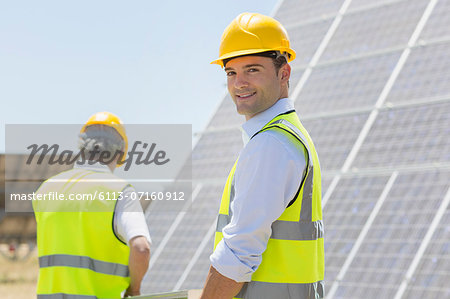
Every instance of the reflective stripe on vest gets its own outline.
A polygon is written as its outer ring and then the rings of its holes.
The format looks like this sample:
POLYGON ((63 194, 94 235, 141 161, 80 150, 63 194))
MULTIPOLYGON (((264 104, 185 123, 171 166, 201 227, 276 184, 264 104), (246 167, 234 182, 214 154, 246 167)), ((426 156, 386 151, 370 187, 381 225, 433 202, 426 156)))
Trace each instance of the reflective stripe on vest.
MULTIPOLYGON (((300 122, 294 110, 293 111, 276 117, 251 138, 267 130, 272 130, 280 133, 287 137, 299 150, 299 154, 305 155, 306 161, 306 170, 303 176, 297 193, 283 213, 272 225, 272 232, 265 251, 262 256, 262 262, 253 275, 251 282, 246 283, 236 298, 323 298, 324 256, 323 229, 321 205, 321 178, 319 162, 314 145, 309 135, 300 122)), ((232 219, 231 206, 235 191, 234 174, 238 160, 237 160, 228 177, 222 198, 216 229, 215 248, 223 237, 222 230, 232 219)))
POLYGON ((324 286, 323 281, 316 282, 312 283, 298 284, 278 283, 271 283, 255 281, 256 282, 246 283, 238 294, 235 298, 256 299, 267 298, 282 299, 286 298, 305 299, 315 299, 324 297, 324 286))
POLYGON ((59 293, 55 294, 39 294, 37 295, 37 299, 97 299, 99 298, 95 296, 83 295, 74 295, 68 294, 59 293))
MULTIPOLYGON (((276 220, 272 225, 272 233, 270 237, 272 239, 305 241, 306 240, 316 240, 323 237, 323 225, 322 220, 314 221, 313 222, 301 220, 298 222, 285 221, 281 220, 276 220)), ((231 217, 229 215, 225 215, 219 214, 217 223, 216 232, 222 232, 223 228, 231 221, 231 217)))
POLYGON ((53 254, 55 255, 43 256, 39 257, 39 267, 42 268, 48 267, 61 266, 79 268, 85 268, 100 273, 125 277, 129 277, 129 270, 127 266, 121 264, 106 262, 88 257, 84 256, 67 255, 59 254, 53 254))
POLYGON ((41 194, 47 194, 51 192, 58 192, 68 198, 68 194, 83 194, 91 196, 93 200, 33 201, 37 224, 37 237, 39 261, 38 298, 60 299, 97 298, 120 298, 121 292, 127 288, 130 280, 128 267, 129 247, 117 238, 113 229, 113 222, 116 200, 104 200, 110 199, 112 194, 119 194, 128 184, 112 174, 78 169, 73 169, 57 175, 43 183, 36 193, 41 194), (110 193, 101 200, 100 194, 110 193))

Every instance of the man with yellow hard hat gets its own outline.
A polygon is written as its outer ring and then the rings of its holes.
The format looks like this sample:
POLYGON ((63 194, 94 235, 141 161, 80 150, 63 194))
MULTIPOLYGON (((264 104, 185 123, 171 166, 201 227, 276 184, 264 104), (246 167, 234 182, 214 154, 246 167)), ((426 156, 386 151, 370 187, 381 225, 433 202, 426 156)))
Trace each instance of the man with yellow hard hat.
POLYGON ((111 173, 124 162, 128 145, 127 137, 123 123, 116 115, 108 112, 100 112, 91 116, 81 130, 79 144, 81 152, 85 154, 85 159, 76 163, 73 169, 60 173, 44 182, 35 193, 44 195, 56 192, 63 195, 63 200, 53 201, 46 200, 32 201, 37 223, 37 238, 39 261, 39 276, 37 290, 37 299, 92 298, 121 298, 123 291, 125 296, 140 295, 141 281, 148 268, 151 240, 141 206, 135 195, 135 189, 124 180, 111 173))
POLYGON ((242 127, 244 146, 228 177, 222 197, 216 230, 214 251, 210 258, 211 265, 202 294, 202 299, 238 298, 273 299, 294 298, 299 299, 324 298, 324 247, 321 202, 321 175, 318 157, 313 142, 297 116, 293 103, 288 97, 289 80, 291 69, 288 63, 295 58, 295 51, 291 49, 287 32, 279 22, 270 17, 255 13, 243 13, 231 22, 222 35, 219 58, 212 62, 223 67, 227 76, 228 90, 239 114, 244 115, 246 120, 242 127))

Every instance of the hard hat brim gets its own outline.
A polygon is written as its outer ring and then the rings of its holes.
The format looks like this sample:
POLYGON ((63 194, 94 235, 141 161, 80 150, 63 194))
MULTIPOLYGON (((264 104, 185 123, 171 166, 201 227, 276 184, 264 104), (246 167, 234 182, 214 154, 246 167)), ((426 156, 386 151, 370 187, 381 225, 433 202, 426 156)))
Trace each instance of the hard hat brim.
POLYGON ((223 68, 223 60, 231 58, 235 58, 241 56, 249 55, 254 54, 270 51, 275 51, 286 52, 291 55, 290 56, 288 60, 288 62, 290 62, 295 59, 296 55, 295 51, 289 48, 285 48, 277 49, 270 48, 268 49, 249 49, 231 52, 221 56, 217 59, 211 62, 210 64, 215 64, 219 65, 223 68))

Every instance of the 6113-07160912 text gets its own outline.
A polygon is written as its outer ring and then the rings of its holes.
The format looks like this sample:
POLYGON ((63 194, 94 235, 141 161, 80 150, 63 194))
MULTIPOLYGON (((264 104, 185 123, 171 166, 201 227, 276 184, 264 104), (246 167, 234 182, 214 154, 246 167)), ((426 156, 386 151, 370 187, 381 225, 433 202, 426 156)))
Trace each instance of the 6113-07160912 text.
MULTIPOLYGON (((63 201, 67 200, 71 201, 75 201, 104 200, 108 201, 113 200, 120 200, 124 199, 123 192, 111 192, 97 191, 93 194, 89 193, 88 194, 76 193, 65 194, 59 192, 53 191, 43 194, 33 192, 31 193, 16 193, 10 194, 10 200, 13 201, 35 200, 42 201, 63 201)), ((160 191, 160 192, 155 191, 153 192, 134 192, 130 194, 130 200, 150 200, 154 201, 157 200, 161 201, 163 200, 184 201, 185 194, 181 191, 177 192, 170 192, 168 191, 164 192, 160 191)))

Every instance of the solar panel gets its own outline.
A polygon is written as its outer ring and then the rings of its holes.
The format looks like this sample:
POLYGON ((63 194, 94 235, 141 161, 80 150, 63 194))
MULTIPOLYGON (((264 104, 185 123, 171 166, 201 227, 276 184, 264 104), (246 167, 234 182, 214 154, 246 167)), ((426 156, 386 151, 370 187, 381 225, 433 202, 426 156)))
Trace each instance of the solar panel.
POLYGON ((412 49, 411 54, 409 58, 392 89, 387 99, 390 103, 397 103, 415 101, 426 99, 438 99, 450 97, 450 75, 449 71, 450 65, 450 41, 447 42, 424 46, 422 46, 412 49))
MULTIPOLYGON (((343 179, 339 184, 334 193, 333 200, 329 202, 324 210, 324 223, 326 231, 325 245, 326 269, 326 276, 330 281, 334 280, 336 276, 353 246, 362 228, 388 180, 388 176, 368 176, 364 177, 354 177, 343 179)), ((330 285, 326 285, 327 290, 330 285)))
POLYGON ((332 17, 328 19, 319 19, 312 23, 305 23, 289 28, 289 36, 292 41, 292 47, 296 52, 296 59, 290 64, 294 67, 307 65, 313 56, 315 51, 319 45, 324 35, 330 27, 332 21, 332 17))
MULTIPOLYGON (((329 170, 338 169, 342 166, 354 143, 368 116, 368 113, 356 113, 358 114, 344 115, 338 115, 325 118, 307 119, 302 122, 313 139, 316 149, 318 153, 321 167, 324 171, 329 170)), ((300 118, 302 118, 302 113, 299 112, 300 118)))
POLYGON ((345 57, 359 55, 366 52, 373 52, 378 50, 396 47, 401 47, 406 45, 428 1, 424 0, 414 0, 410 1, 397 1, 366 10, 350 12, 343 19, 335 34, 329 44, 322 57, 322 61, 341 59, 345 57))
POLYGON ((287 26, 301 22, 305 22, 312 19, 315 19, 331 14, 331 15, 336 14, 344 1, 342 0, 336 0, 332 1, 328 0, 319 0, 315 1, 301 0, 286 0, 282 2, 282 3, 280 8, 275 15, 275 18, 281 22, 285 26, 287 26))
POLYGON ((449 16, 450 12, 450 0, 441 0, 437 2, 436 7, 435 8, 420 37, 422 39, 426 41, 436 39, 442 39, 442 37, 450 37, 450 20, 449 16))
POLYGON ((399 57, 401 53, 397 52, 370 57, 334 64, 324 66, 316 69, 311 75, 296 101, 299 113, 305 116, 317 114, 335 114, 340 111, 345 111, 359 109, 370 108, 374 106, 376 101, 399 57))
MULTIPOLYGON (((179 279, 179 275, 170 275, 175 272, 181 274, 194 254, 211 224, 215 222, 219 202, 213 199, 220 197, 222 190, 222 186, 205 186, 199 193, 190 207, 186 211, 177 228, 168 242, 160 256, 159 259, 167 262, 155 264, 154 272, 160 273, 163 275, 150 278, 149 284, 145 287, 155 292, 161 292, 173 288, 179 279)), ((212 244, 207 250, 212 251, 212 244)))
MULTIPOLYGON (((195 289, 200 287, 198 282, 205 282, 209 270, 210 264, 209 256, 210 256, 213 249, 214 248, 210 246, 206 246, 199 258, 197 263, 193 267, 184 283, 182 284, 181 289, 195 289)), ((214 240, 213 234, 211 235, 208 241, 208 244, 213 244, 214 240)))
POLYGON ((450 108, 450 102, 432 104, 383 110, 379 115, 375 124, 369 133, 365 142, 362 146, 358 155, 354 163, 354 167, 358 168, 381 167, 393 167, 434 163, 448 162, 450 159, 450 139, 446 136, 450 136, 450 115, 448 112, 450 108))
POLYGON ((246 119, 237 113, 236 114, 236 109, 231 97, 227 94, 226 98, 222 102, 219 107, 216 113, 207 128, 216 128, 238 126, 243 124, 246 119))
POLYGON ((338 298, 393 298, 427 230, 439 205, 442 201, 447 190, 450 177, 450 172, 438 172, 433 171, 400 175, 394 184, 385 202, 372 225, 360 249, 356 255, 341 285, 338 298))
POLYGON ((449 296, 449 290, 445 287, 448 283, 448 269, 450 269, 450 257, 448 240, 450 240, 450 231, 447 226, 450 222, 450 208, 447 209, 434 235, 432 240, 419 265, 414 275, 411 279, 411 283, 408 287, 405 293, 405 298, 423 298, 427 296, 431 298, 445 298, 449 296))
POLYGON ((230 169, 229 165, 233 164, 242 146, 242 140, 240 131, 236 128, 230 130, 205 132, 200 139, 195 148, 192 155, 193 165, 193 179, 206 179, 226 177, 230 169))

